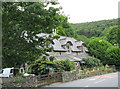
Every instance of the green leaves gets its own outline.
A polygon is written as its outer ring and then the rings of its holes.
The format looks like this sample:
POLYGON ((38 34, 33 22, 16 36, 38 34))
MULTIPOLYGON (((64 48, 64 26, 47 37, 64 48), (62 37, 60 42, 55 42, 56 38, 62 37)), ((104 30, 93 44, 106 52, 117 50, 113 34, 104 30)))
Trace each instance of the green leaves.
MULTIPOLYGON (((52 51, 50 50, 53 49, 48 46, 51 42, 51 37, 46 38, 38 37, 36 35, 42 32, 45 33, 52 33, 52 29, 56 29, 59 25, 61 25, 64 20, 63 16, 60 13, 60 8, 48 7, 48 6, 50 3, 48 4, 40 2, 3 2, 2 6, 2 17, 3 21, 2 26, 3 32, 2 36, 3 44, 3 67, 14 67, 18 66, 19 67, 26 62, 29 62, 39 58, 39 56, 44 55, 42 54, 48 55, 46 52, 52 51), (11 64, 9 63, 10 61, 11 63, 11 64), (46 9, 47 8, 49 9, 46 9), (37 39, 39 40, 36 40, 37 39)), ((53 3, 52 1, 52 4, 56 5, 58 3, 53 3)))
POLYGON ((74 62, 72 62, 68 59, 64 60, 56 60, 55 59, 54 64, 58 65, 58 67, 59 67, 61 71, 70 71, 74 69, 74 62))
POLYGON ((118 23, 118 19, 112 19, 110 20, 106 20, 91 22, 81 23, 75 24, 71 24, 71 25, 75 31, 77 35, 84 35, 89 38, 94 37, 101 37, 102 35, 103 33, 104 35, 103 31, 104 31, 111 26, 120 24, 118 23))
POLYGON ((109 32, 106 36, 106 40, 110 42, 110 43, 114 45, 114 44, 118 44, 118 39, 119 41, 118 36, 118 31, 120 30, 118 26, 112 26, 109 28, 109 32))
POLYGON ((107 41, 97 38, 92 38, 94 39, 91 39, 88 45, 88 48, 92 56, 93 55, 96 57, 101 59, 101 60, 104 64, 115 65, 120 65, 120 48, 114 46, 110 43, 107 41))
POLYGON ((103 65, 100 60, 101 59, 99 59, 92 57, 90 58, 85 58, 81 59, 86 62, 85 63, 87 67, 88 68, 99 67, 103 65))
POLYGON ((110 47, 112 48, 107 49, 105 59, 106 57, 105 62, 106 62, 110 65, 114 65, 112 64, 119 66, 120 66, 120 48, 114 47, 110 47))
POLYGON ((112 46, 113 45, 108 42, 104 40, 98 38, 94 38, 92 39, 91 39, 88 45, 88 48, 91 54, 91 55, 95 55, 95 57, 97 57, 101 59, 104 59, 104 56, 106 55, 104 55, 107 49, 108 48, 112 46))

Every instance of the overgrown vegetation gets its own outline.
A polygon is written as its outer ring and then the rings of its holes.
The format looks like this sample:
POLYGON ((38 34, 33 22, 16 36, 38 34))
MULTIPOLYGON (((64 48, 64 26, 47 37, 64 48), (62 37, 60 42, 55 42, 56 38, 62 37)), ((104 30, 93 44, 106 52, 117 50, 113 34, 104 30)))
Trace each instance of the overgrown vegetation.
POLYGON ((49 72, 51 68, 52 69, 54 73, 55 72, 70 71, 74 69, 74 62, 72 62, 68 59, 64 60, 54 60, 54 61, 47 58, 46 58, 41 57, 37 60, 31 65, 32 69, 32 73, 37 74, 35 75, 42 74, 40 75, 51 73, 49 72))
POLYGON ((109 73, 116 72, 116 70, 115 66, 109 67, 111 66, 106 65, 104 66, 102 66, 90 68, 86 68, 86 66, 81 72, 80 70, 80 75, 87 75, 91 74, 104 73, 109 73))
POLYGON ((73 62, 68 59, 64 60, 58 60, 54 61, 54 64, 59 66, 57 67, 59 67, 61 71, 69 71, 73 70, 75 66, 74 67, 74 62, 73 62))
POLYGON ((99 59, 92 57, 90 58, 84 58, 81 60, 85 61, 85 65, 83 65, 87 67, 85 68, 91 68, 103 66, 103 65, 100 59, 99 59))

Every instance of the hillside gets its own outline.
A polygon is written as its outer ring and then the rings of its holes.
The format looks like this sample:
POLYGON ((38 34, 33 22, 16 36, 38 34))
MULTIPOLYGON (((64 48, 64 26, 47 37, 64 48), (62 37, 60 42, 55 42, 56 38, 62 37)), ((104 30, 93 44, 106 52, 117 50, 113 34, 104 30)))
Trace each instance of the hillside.
POLYGON ((77 35, 83 35, 89 38, 92 37, 98 37, 102 36, 102 32, 106 29, 112 26, 117 25, 118 25, 118 19, 113 19, 109 20, 104 20, 91 22, 81 23, 74 24, 70 24, 72 28, 75 32, 77 35))

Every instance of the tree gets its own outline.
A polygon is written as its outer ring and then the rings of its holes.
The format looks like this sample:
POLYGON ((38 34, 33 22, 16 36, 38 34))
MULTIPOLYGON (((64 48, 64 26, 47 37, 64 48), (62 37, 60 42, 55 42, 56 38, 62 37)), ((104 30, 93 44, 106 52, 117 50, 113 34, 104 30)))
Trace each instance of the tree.
POLYGON ((61 25, 65 18, 64 17, 61 13, 60 15, 60 8, 54 8, 53 6, 57 4, 58 3, 52 2, 48 2, 44 3, 40 2, 3 2, 2 7, 2 27, 3 31, 2 38, 3 42, 2 43, 3 49, 2 47, 3 55, 3 67, 10 67, 15 66, 13 67, 19 66, 22 64, 31 60, 38 59, 40 55, 46 54, 47 51, 50 51, 48 44, 50 44, 51 40, 51 37, 46 38, 40 37, 37 36, 38 33, 42 32, 47 33, 51 33, 52 31, 52 29, 56 29, 59 25, 61 25), (51 4, 51 5, 49 8, 48 5, 51 4))
POLYGON ((91 38, 87 47, 88 47, 89 52, 90 50, 91 55, 93 55, 99 59, 104 60, 105 58, 105 54, 107 49, 113 46, 112 45, 112 44, 105 40, 98 38, 91 38))
POLYGON ((104 31, 111 26, 118 25, 119 25, 118 20, 119 19, 112 19, 110 20, 105 20, 92 22, 80 23, 75 24, 71 24, 71 26, 78 36, 79 35, 84 35, 89 38, 94 37, 101 37, 104 31))
POLYGON ((106 51, 104 63, 106 63, 110 65, 113 65, 120 66, 120 48, 116 47, 113 46, 113 47, 108 48, 106 51))
POLYGON ((110 31, 108 35, 106 37, 109 42, 114 45, 114 44, 118 44, 118 36, 117 38, 119 28, 117 27, 119 26, 112 26, 110 29, 110 31))
MULTIPOLYGON (((119 48, 120 48, 120 24, 118 27, 118 34, 117 35, 119 48)), ((120 21, 120 20, 119 19, 119 21, 120 21)))
POLYGON ((89 39, 84 35, 78 35, 74 38, 76 39, 84 42, 87 44, 89 43, 89 39))

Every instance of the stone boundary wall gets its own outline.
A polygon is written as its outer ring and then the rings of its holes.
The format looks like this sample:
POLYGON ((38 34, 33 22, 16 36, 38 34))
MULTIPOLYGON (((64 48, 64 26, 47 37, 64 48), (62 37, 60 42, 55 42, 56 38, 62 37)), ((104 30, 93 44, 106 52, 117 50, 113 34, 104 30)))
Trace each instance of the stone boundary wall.
POLYGON ((100 75, 108 73, 108 72, 105 71, 92 74, 81 75, 76 71, 72 71, 70 72, 66 72, 62 73, 62 82, 67 82, 79 79, 81 79, 94 76, 100 75))
POLYGON ((81 79, 94 76, 109 73, 106 71, 100 72, 92 74, 83 75, 79 75, 81 74, 77 71, 72 71, 68 72, 62 72, 61 77, 62 79, 60 81, 56 81, 55 77, 54 79, 45 78, 47 79, 43 81, 40 81, 39 76, 35 76, 23 77, 14 77, 6 78, 2 78, 2 87, 36 87, 40 86, 38 87, 42 86, 52 83, 54 83, 54 81, 57 82, 67 82, 79 79, 81 79))
POLYGON ((2 78, 2 87, 37 87, 37 78, 35 77, 30 76, 32 77, 14 77, 6 78, 2 78))

